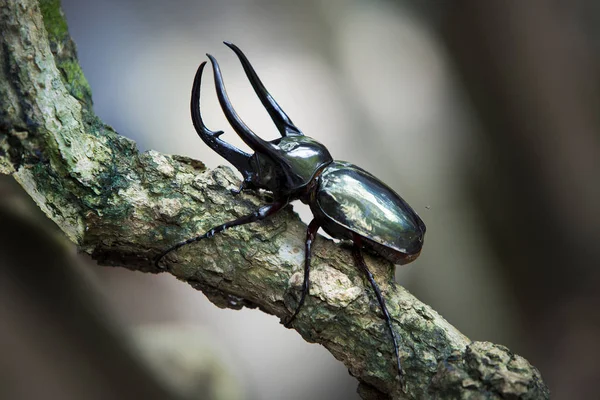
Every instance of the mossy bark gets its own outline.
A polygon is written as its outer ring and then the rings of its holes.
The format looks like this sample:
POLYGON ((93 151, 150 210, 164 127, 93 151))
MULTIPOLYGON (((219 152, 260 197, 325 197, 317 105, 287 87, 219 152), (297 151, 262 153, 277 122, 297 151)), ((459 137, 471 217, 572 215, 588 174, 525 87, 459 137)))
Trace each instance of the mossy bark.
MULTIPOLYGON (((152 260, 167 247, 225 221, 250 213, 267 200, 251 195, 231 196, 230 191, 240 183, 230 169, 223 167, 208 171, 200 161, 148 151, 140 154, 134 142, 117 134, 93 114, 89 87, 79 67, 59 1, 5 0, 0 7, 0 27, 3 33, 0 51, 0 173, 12 174, 38 205, 81 250, 92 255, 99 263, 148 272, 168 272, 205 293, 216 306, 232 308, 255 307, 281 318, 289 317, 298 300, 303 273, 305 226, 289 206, 267 221, 229 230, 213 238, 180 249, 164 259, 165 270, 155 268, 152 260)), ((393 282, 393 266, 377 257, 365 257, 384 293, 400 342, 400 353, 407 376, 407 393, 403 393, 397 380, 393 348, 373 292, 353 264, 349 250, 319 236, 314 249, 310 296, 293 326, 307 341, 323 344, 360 382, 360 394, 366 398, 549 398, 548 391, 535 367, 502 346, 469 340, 433 310, 393 282)))

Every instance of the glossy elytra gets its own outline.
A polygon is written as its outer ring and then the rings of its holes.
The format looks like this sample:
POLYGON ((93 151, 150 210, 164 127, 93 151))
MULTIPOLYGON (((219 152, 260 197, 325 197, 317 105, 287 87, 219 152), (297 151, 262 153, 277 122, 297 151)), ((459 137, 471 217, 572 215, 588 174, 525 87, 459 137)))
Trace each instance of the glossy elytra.
POLYGON ((408 204, 393 190, 374 176, 353 164, 334 160, 325 146, 302 133, 267 91, 246 57, 236 45, 225 42, 237 55, 252 86, 282 137, 271 141, 264 140, 257 135, 242 121, 233 108, 226 92, 218 63, 211 55, 207 55, 213 67, 217 97, 227 119, 237 134, 255 153, 248 154, 221 139, 222 131, 211 131, 205 125, 200 114, 200 90, 201 78, 206 61, 199 66, 193 83, 191 99, 191 111, 193 124, 199 136, 207 145, 237 168, 243 176, 243 182, 237 193, 243 190, 264 189, 273 193, 273 202, 259 208, 251 214, 212 228, 204 234, 178 243, 160 254, 156 259, 156 266, 169 253, 187 244, 211 237, 229 228, 261 220, 279 211, 291 201, 300 200, 310 206, 314 217, 308 226, 305 245, 305 272, 301 295, 296 308, 285 324, 288 328, 300 311, 309 290, 309 277, 311 257, 311 246, 320 227, 334 238, 351 240, 353 244, 353 254, 356 264, 364 273, 375 293, 392 338, 400 380, 404 386, 404 374, 400 361, 397 338, 382 294, 362 255, 363 248, 370 249, 396 264, 405 264, 417 258, 421 250, 426 229, 424 223, 408 204))

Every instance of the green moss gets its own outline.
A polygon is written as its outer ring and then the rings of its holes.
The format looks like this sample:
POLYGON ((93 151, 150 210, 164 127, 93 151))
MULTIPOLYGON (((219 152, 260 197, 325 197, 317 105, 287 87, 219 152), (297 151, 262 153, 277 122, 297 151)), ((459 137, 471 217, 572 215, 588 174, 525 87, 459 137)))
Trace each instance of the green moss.
POLYGON ((91 95, 91 89, 86 79, 80 66, 76 60, 68 59, 69 60, 60 61, 57 65, 62 74, 63 80, 67 88, 72 96, 85 103, 90 105, 92 102, 91 95))
POLYGON ((60 0, 39 0, 40 8, 50 44, 51 50, 55 58, 57 68, 61 71, 61 78, 67 89, 71 95, 79 100, 89 108, 91 108, 92 102, 92 98, 91 89, 78 63, 75 46, 69 35, 67 22, 61 8, 60 0))
POLYGON ((40 0, 39 3, 44 22, 50 41, 58 42, 62 42, 68 34, 68 26, 61 8, 61 4, 60 0, 40 0))

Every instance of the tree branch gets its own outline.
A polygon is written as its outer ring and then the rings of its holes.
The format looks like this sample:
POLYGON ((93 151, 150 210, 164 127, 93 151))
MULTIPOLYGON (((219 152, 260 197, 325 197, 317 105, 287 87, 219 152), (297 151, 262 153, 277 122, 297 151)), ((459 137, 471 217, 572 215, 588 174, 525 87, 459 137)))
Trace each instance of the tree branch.
MULTIPOLYGON (((134 142, 119 135, 92 114, 90 90, 81 71, 58 1, 5 0, 0 7, 0 26, 3 33, 0 51, 0 172, 11 174, 46 213, 80 249, 92 255, 100 264, 158 273, 151 260, 161 251, 176 242, 203 232, 213 226, 249 213, 266 200, 250 195, 231 196, 228 190, 238 186, 238 180, 228 167, 208 171, 200 161, 152 152, 139 153, 134 142)), ((393 266, 377 257, 366 257, 385 294, 396 332, 401 339, 400 353, 407 376, 408 392, 404 395, 394 377, 396 373, 392 346, 374 296, 353 263, 350 251, 322 237, 315 242, 310 295, 294 326, 305 340, 322 344, 362 382, 359 391, 364 398, 548 398, 548 391, 535 367, 502 346, 469 340, 434 311, 393 282, 393 266)), ((178 250, 164 259, 165 271, 201 290, 216 306, 232 308, 255 307, 281 318, 289 317, 298 300, 303 271, 305 226, 289 207, 266 221, 238 228, 178 250)))

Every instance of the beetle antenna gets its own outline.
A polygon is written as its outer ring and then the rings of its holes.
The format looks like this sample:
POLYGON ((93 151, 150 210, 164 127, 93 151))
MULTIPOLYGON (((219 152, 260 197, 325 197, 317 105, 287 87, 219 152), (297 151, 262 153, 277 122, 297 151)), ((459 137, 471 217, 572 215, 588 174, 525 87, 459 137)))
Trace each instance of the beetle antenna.
POLYGON ((251 84, 256 94, 267 111, 276 126, 282 137, 287 136, 294 136, 303 135, 302 133, 291 120, 267 90, 258 76, 256 72, 245 55, 237 46, 232 43, 225 41, 224 44, 234 51, 238 57, 251 84))
POLYGON ((207 128, 203 121, 200 110, 200 92, 202 75, 206 62, 202 62, 196 73, 193 84, 190 104, 192 120, 195 130, 200 137, 209 147, 228 161, 237 169, 241 172, 245 179, 248 178, 251 170, 249 163, 250 155, 244 152, 219 138, 223 133, 223 131, 212 131, 207 128))

